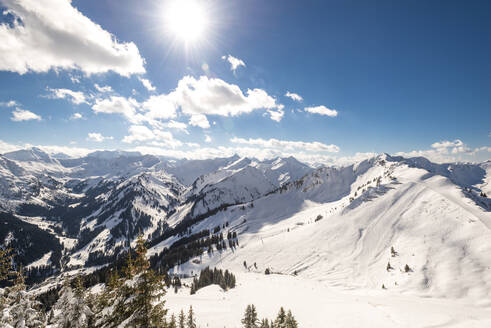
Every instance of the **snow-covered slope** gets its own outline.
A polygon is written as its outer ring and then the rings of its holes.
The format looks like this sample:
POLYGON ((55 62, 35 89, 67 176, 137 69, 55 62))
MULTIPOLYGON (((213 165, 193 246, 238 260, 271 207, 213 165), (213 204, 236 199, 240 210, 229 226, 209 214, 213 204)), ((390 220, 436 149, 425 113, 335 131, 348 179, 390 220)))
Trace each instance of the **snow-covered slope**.
POLYGON ((355 288, 385 289, 400 292, 454 298, 468 297, 483 302, 491 302, 491 214, 488 200, 456 184, 448 177, 434 173, 400 159, 384 155, 352 166, 341 168, 320 168, 299 180, 286 184, 274 192, 255 200, 252 208, 249 203, 229 207, 207 218, 193 227, 193 232, 229 223, 224 233, 236 231, 239 235, 240 246, 232 251, 216 252, 211 257, 203 256, 201 264, 190 263, 174 269, 181 272, 196 271, 204 265, 216 265, 236 271, 243 270, 244 260, 252 271, 263 272, 267 268, 282 274, 296 274, 303 278, 323 281, 327 284, 355 288), (480 198, 481 205, 476 203, 475 197, 480 198))
POLYGON ((349 166, 312 168, 292 158, 280 158, 263 161, 237 157, 200 161, 165 159, 133 153, 117 152, 95 153, 80 159, 55 159, 36 150, 0 155, 1 206, 19 215, 24 222, 33 221, 42 230, 44 226, 61 241, 69 240, 67 267, 105 264, 129 245, 140 231, 153 243, 149 254, 156 255, 181 238, 207 229, 211 231, 221 226, 223 235, 234 232, 238 234, 239 247, 202 256, 200 261, 190 261, 172 269, 176 272, 196 272, 201 266, 216 265, 236 271, 244 270, 244 260, 249 270, 261 273, 267 268, 280 274, 294 274, 311 281, 321 281, 327 285, 380 290, 384 288, 392 292, 455 298, 467 298, 491 303, 491 201, 482 194, 489 193, 491 164, 434 164, 422 158, 407 159, 382 155, 349 166))

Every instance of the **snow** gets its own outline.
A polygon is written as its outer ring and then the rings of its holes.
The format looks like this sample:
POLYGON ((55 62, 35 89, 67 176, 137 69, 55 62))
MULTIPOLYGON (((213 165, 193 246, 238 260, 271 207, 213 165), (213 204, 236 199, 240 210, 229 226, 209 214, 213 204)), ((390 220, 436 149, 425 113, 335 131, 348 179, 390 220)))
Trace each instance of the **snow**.
POLYGON ((407 327, 489 327, 491 323, 491 308, 460 300, 451 300, 436 298, 423 298, 411 295, 402 295, 398 293, 384 290, 346 289, 332 287, 314 280, 286 275, 267 275, 255 273, 236 273, 238 285, 225 293, 216 284, 199 290, 195 295, 189 295, 189 288, 182 288, 176 295, 173 290, 169 290, 165 297, 169 314, 173 313, 177 315, 182 308, 185 312, 192 305, 199 326, 213 328, 229 328, 242 327, 240 321, 248 304, 255 304, 260 318, 275 318, 280 307, 290 309, 302 328, 317 328, 322 327, 345 328, 374 327, 382 328, 407 327))
POLYGON ((382 163, 376 160, 353 167, 336 170, 323 168, 303 178, 301 183, 297 183, 254 201, 254 208, 247 204, 230 207, 193 226, 193 233, 229 222, 229 227, 222 232, 238 231, 240 246, 232 251, 215 252, 213 256, 203 255, 198 264, 191 261, 174 270, 180 273, 197 272, 206 265, 224 267, 234 272, 242 270, 244 260, 250 265, 257 263, 259 273, 268 267, 275 272, 286 274, 298 273, 299 277, 333 286, 342 286, 346 288, 380 290, 383 284, 388 290, 402 295, 454 299, 467 299, 470 303, 491 304, 491 232, 489 228, 491 213, 466 197, 461 187, 454 184, 447 176, 429 175, 427 170, 413 167, 398 161, 382 163), (400 255, 392 257, 390 251, 392 245, 400 255), (411 272, 403 271, 406 264, 411 268, 411 272), (394 269, 387 272, 388 261, 394 269), (318 214, 324 218, 315 223, 318 214), (381 176, 379 185, 375 180, 381 176))
POLYGON ((52 252, 50 251, 45 254, 39 259, 33 262, 26 266, 26 268, 36 267, 45 266, 49 265, 51 263, 50 258, 52 254, 52 252))
MULTIPOLYGON (((113 240, 110 230, 121 221, 123 212, 128 208, 133 216, 136 211, 149 215, 151 223, 144 232, 146 237, 164 225, 174 227, 189 217, 205 213, 209 216, 191 227, 192 233, 229 223, 221 232, 237 232, 239 244, 237 248, 202 256, 172 269, 173 273, 191 275, 206 266, 228 269, 237 275, 238 287, 225 293, 216 286, 205 287, 192 296, 186 288, 175 294, 169 290, 167 305, 176 313, 192 304, 201 325, 212 327, 238 327, 246 305, 254 302, 261 317, 274 318, 280 306, 291 309, 302 327, 363 327, 368 325, 380 327, 486 327, 491 325, 491 200, 478 196, 481 191, 490 193, 491 162, 476 164, 455 163, 435 164, 423 158, 405 159, 384 154, 351 166, 311 168, 289 157, 262 161, 237 157, 199 161, 173 160, 122 152, 100 153, 78 159, 54 159, 34 151, 0 157, 0 199, 9 209, 25 202, 46 206, 61 198, 74 210, 82 206, 91 187, 107 187, 95 195, 94 209, 82 219, 82 228, 105 228, 82 249, 69 255, 69 266, 83 266, 91 252, 100 251, 109 254, 126 239, 113 240), (278 274, 264 276, 266 267, 278 274), (98 223, 96 219, 102 216, 104 220, 98 223), (391 254, 391 246, 398 254, 391 254)), ((41 217, 21 217, 26 221, 54 233, 49 221, 41 217)), ((148 256, 159 253, 179 238, 174 236, 150 248, 148 256)), ((77 239, 57 236, 69 249, 75 245, 77 239)), ((43 263, 49 258, 49 252, 36 262, 43 263)))

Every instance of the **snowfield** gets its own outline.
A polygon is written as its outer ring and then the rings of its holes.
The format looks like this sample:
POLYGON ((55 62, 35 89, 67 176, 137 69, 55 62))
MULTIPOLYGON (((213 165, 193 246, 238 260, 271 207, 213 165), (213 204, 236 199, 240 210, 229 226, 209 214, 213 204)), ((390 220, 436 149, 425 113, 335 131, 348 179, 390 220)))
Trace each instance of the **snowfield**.
POLYGON ((309 279, 285 275, 267 275, 255 273, 238 273, 237 275, 238 286, 224 293, 216 284, 198 290, 195 295, 189 295, 189 288, 183 288, 176 294, 170 289, 166 295, 166 307, 177 316, 181 308, 185 311, 192 305, 199 327, 220 328, 242 328, 240 321, 248 304, 255 304, 260 318, 275 318, 280 307, 291 309, 301 328, 354 328, 367 327, 388 328, 399 327, 403 328, 426 327, 491 327, 491 308, 460 300, 452 300, 437 298, 425 298, 409 295, 404 295, 388 290, 342 289, 328 286, 324 283, 309 279))

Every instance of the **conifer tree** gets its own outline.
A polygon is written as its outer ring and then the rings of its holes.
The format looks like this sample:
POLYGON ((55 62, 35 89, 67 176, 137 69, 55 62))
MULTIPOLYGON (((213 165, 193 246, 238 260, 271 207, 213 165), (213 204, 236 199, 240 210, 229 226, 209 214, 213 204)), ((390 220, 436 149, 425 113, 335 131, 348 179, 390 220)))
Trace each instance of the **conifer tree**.
POLYGON ((283 307, 281 307, 278 314, 276 319, 274 322, 274 328, 286 328, 286 316, 285 311, 283 307))
POLYGON ((290 310, 289 310, 286 316, 285 321, 285 327, 288 328, 298 328, 298 324, 291 312, 290 310))
POLYGON ((191 305, 188 312, 187 323, 187 328, 197 328, 196 321, 195 323, 194 313, 191 305))
POLYGON ((178 327, 181 328, 185 328, 185 315, 183 310, 181 308, 181 311, 179 315, 179 323, 178 327))
MULTIPOLYGON (((134 263, 130 255, 128 258, 127 266, 125 269, 126 276, 133 279, 124 281, 118 289, 114 310, 113 314, 109 317, 109 322, 124 323, 124 327, 148 327, 157 328, 166 326, 165 319, 167 311, 164 307, 164 301, 159 300, 165 295, 163 276, 156 273, 149 268, 150 264, 146 257, 147 250, 142 234, 137 239, 136 256, 134 263)), ((107 327, 113 327, 110 323, 107 327)))
POLYGON ((77 277, 75 283, 75 289, 72 289, 70 282, 66 277, 62 288, 59 298, 54 307, 55 310, 54 323, 57 328, 78 328, 87 327, 91 317, 93 316, 93 313, 86 303, 85 297, 86 292, 80 277, 77 277))
POLYGON ((259 325, 259 321, 256 309, 254 305, 250 304, 251 305, 248 305, 244 314, 244 318, 241 320, 241 324, 242 322, 244 328, 259 328, 258 323, 259 325))
POLYGON ((126 264, 123 268, 123 273, 126 279, 128 280, 133 278, 135 272, 134 263, 131 253, 131 249, 128 249, 128 252, 126 264))
POLYGON ((8 279, 11 272, 11 271, 12 258, 11 249, 1 249, 0 247, 0 281, 3 281, 8 279))
POLYGON ((269 320, 267 319, 262 319, 261 323, 260 324, 259 328, 272 328, 269 323, 269 320))
POLYGON ((121 325, 125 327, 148 327, 157 328, 167 326, 165 319, 167 311, 164 307, 164 303, 161 299, 165 294, 163 276, 150 269, 150 264, 146 257, 147 249, 142 235, 138 236, 137 245, 135 251, 136 256, 134 260, 129 253, 125 268, 123 270, 125 277, 118 281, 117 277, 110 278, 108 285, 108 289, 115 288, 115 296, 110 300, 113 305, 110 313, 106 315, 102 321, 101 326, 109 328, 116 327, 121 325))
POLYGON ((174 314, 172 314, 171 317, 170 321, 167 328, 177 328, 177 326, 176 319, 174 314))
POLYGON ((5 307, 0 315, 0 327, 29 328, 36 328, 45 327, 46 319, 44 314, 40 309, 41 305, 40 302, 36 301, 33 296, 26 291, 26 287, 24 282, 24 278, 22 268, 17 273, 14 286, 6 288, 4 298, 5 302, 4 305, 5 307))

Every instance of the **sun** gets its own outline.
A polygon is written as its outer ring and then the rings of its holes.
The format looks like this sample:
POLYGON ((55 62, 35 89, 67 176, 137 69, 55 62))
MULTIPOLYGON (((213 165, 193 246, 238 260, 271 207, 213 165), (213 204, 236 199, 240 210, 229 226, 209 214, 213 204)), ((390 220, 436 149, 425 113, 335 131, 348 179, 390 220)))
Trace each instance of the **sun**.
POLYGON ((203 5, 203 3, 198 0, 172 0, 167 4, 165 11, 165 24, 168 31, 172 36, 186 43, 193 43, 199 41, 204 38, 208 25, 206 9, 203 5))

